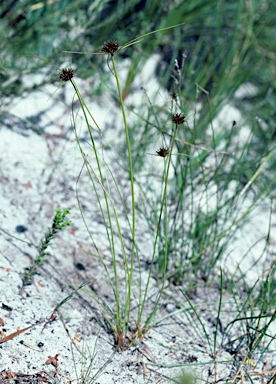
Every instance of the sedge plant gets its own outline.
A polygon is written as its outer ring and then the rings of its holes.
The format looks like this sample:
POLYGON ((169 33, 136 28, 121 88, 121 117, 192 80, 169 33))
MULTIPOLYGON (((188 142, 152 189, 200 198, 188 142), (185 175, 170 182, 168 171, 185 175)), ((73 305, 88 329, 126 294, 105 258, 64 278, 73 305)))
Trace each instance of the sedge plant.
MULTIPOLYGON (((99 133, 102 138, 104 133, 86 104, 74 78, 73 68, 61 69, 60 78, 63 82, 70 81, 80 104, 83 120, 89 134, 90 144, 93 150, 93 163, 88 158, 78 132, 78 114, 72 109, 73 122, 76 138, 91 185, 95 194, 109 244, 112 264, 112 274, 108 269, 106 259, 98 252, 105 269, 107 279, 113 294, 115 307, 110 307, 99 296, 94 295, 95 300, 101 305, 104 316, 113 331, 119 349, 127 348, 136 338, 143 337, 156 314, 166 282, 175 277, 180 282, 184 270, 192 269, 197 278, 197 272, 204 270, 205 275, 199 276, 207 281, 225 248, 225 243, 220 241, 228 237, 252 210, 257 200, 244 212, 230 209, 236 204, 231 197, 225 205, 223 194, 229 184, 221 178, 221 170, 226 161, 225 157, 232 153, 225 151, 215 151, 219 143, 211 123, 211 142, 214 149, 209 149, 196 143, 197 128, 191 129, 183 113, 183 105, 177 101, 176 91, 172 97, 172 107, 170 111, 170 120, 174 124, 170 133, 161 130, 156 113, 154 126, 162 136, 164 145, 157 151, 157 156, 164 158, 164 164, 160 196, 154 213, 152 253, 149 262, 147 278, 142 288, 140 251, 136 240, 137 212, 137 181, 134 170, 133 147, 122 87, 118 73, 116 56, 123 49, 137 43, 146 36, 159 31, 155 31, 139 37, 121 46, 114 40, 106 42, 98 54, 108 56, 108 66, 115 80, 117 91, 117 101, 120 107, 124 131, 124 141, 127 154, 130 208, 125 200, 115 175, 103 156, 100 155, 102 149, 95 138, 99 133), (150 288, 150 281, 155 272, 155 265, 159 266, 156 275, 160 278, 154 306, 150 313, 145 317, 145 308, 150 288), (203 184, 203 193, 207 199, 207 213, 196 212, 194 200, 195 182, 203 184), (135 327, 130 330, 131 311, 133 307, 135 282, 133 274, 136 267, 140 272, 140 281, 138 285, 138 303, 136 309, 135 327), (176 208, 171 215, 168 202, 171 179, 170 173, 174 173, 173 181, 176 185, 176 208), (215 184, 217 188, 214 193, 217 206, 215 213, 208 206, 209 190, 215 184), (232 222, 226 229, 220 229, 219 212, 226 212, 227 219, 231 218, 232 222), (211 173, 206 171, 204 163, 210 154, 214 156, 215 170, 211 173), (176 254, 173 247, 180 249, 180 256, 174 269, 169 269, 172 252, 176 254), (187 221, 184 214, 190 211, 185 209, 187 202, 183 197, 185 190, 189 191, 189 203, 192 207, 187 221), (119 253, 123 260, 124 281, 121 285, 119 268, 120 262, 119 253), (189 143, 179 128, 184 123, 187 128, 189 143), (113 194, 118 197, 123 216, 120 216, 113 194), (126 221, 129 241, 125 238, 123 221, 126 221), (174 239, 181 238, 185 241, 182 245, 174 244, 174 239), (190 225, 188 236, 184 223, 190 225), (174 149, 177 153, 176 161, 173 161, 174 149), (189 253, 184 250, 192 243, 189 253), (213 255, 210 263, 210 257, 205 254, 213 255), (189 258, 182 258, 187 253, 189 258), (184 166, 182 158, 186 159, 184 166), (205 231, 206 237, 201 236, 205 231), (208 265, 209 270, 203 266, 208 265)), ((94 238, 85 217, 77 189, 77 196, 81 214, 94 246, 98 249, 94 238)), ((223 136, 220 140, 230 146, 230 142, 223 136)), ((89 52, 71 52, 75 54, 92 54, 89 52)), ((213 112, 209 101, 210 117, 213 112)), ((263 170, 261 166, 256 176, 263 170)), ((215 340, 213 351, 217 348, 215 340)), ((232 131, 235 125, 233 121, 232 131)))
MULTIPOLYGON (((185 123, 185 118, 181 111, 171 114, 171 121, 173 125, 171 141, 168 146, 161 147, 157 152, 157 156, 164 159, 164 166, 162 188, 160 200, 160 208, 156 231, 154 238, 149 269, 144 288, 142 286, 141 277, 138 285, 139 293, 137 310, 134 329, 130 330, 131 313, 133 306, 133 292, 135 284, 133 274, 137 267, 141 274, 139 250, 136 239, 136 200, 135 179, 132 156, 132 148, 126 110, 116 63, 116 55, 122 49, 136 43, 144 37, 159 31, 155 31, 135 39, 120 47, 116 40, 106 42, 102 48, 100 54, 108 56, 108 64, 115 79, 122 119, 124 127, 126 148, 127 148, 129 188, 131 200, 130 205, 130 214, 115 176, 105 160, 99 155, 100 149, 94 137, 95 133, 94 128, 102 135, 101 129, 86 104, 74 79, 74 72, 72 68, 61 70, 60 79, 64 82, 70 81, 80 104, 83 118, 88 131, 95 162, 95 167, 87 157, 78 133, 77 124, 77 114, 72 110, 73 121, 76 138, 91 184, 98 202, 110 248, 112 264, 112 274, 108 270, 105 259, 99 254, 107 275, 107 279, 114 296, 115 308, 110 308, 99 296, 94 299, 102 306, 103 314, 114 333, 116 342, 119 349, 125 349, 137 338, 143 337, 157 311, 165 283, 164 279, 158 290, 154 306, 150 314, 144 318, 145 306, 149 293, 154 261, 156 256, 158 240, 162 222, 168 223, 167 190, 173 150, 178 127, 185 123), (113 183, 114 190, 118 195, 128 227, 130 242, 130 255, 127 241, 123 235, 122 219, 119 215, 105 174, 106 168, 113 183), (122 254, 124 266, 124 289, 122 290, 118 275, 119 253, 122 254)), ((82 217, 94 245, 97 250, 97 245, 86 221, 77 190, 77 196, 82 217)), ((162 272, 166 273, 166 261, 162 272)), ((168 248, 165 252, 166 259, 168 255, 168 248)))

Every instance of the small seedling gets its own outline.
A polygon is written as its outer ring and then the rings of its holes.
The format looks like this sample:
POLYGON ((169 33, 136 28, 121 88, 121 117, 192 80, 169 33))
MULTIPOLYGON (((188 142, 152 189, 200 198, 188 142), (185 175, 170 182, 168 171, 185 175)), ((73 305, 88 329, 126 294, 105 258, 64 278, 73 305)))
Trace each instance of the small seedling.
POLYGON ((196 384, 197 382, 197 378, 193 375, 191 373, 183 372, 180 375, 173 379, 171 379, 171 381, 177 384, 196 384))
POLYGON ((58 232, 62 230, 64 227, 69 226, 71 222, 64 219, 70 211, 69 207, 62 211, 60 208, 58 208, 54 217, 52 227, 48 229, 43 240, 42 240, 37 254, 31 266, 31 267, 25 269, 23 277, 22 276, 23 286, 30 285, 32 278, 37 272, 38 267, 42 265, 46 261, 49 254, 47 250, 51 242, 58 232))

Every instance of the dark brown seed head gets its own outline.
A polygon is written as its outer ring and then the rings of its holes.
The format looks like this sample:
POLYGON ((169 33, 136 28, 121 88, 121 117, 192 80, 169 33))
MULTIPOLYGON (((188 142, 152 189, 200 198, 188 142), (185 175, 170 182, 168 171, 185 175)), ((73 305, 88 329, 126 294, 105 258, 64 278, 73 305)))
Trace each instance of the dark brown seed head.
POLYGON ((169 150, 165 148, 161 148, 157 151, 156 152, 159 156, 164 158, 168 156, 169 152, 169 150))
POLYGON ((113 56, 115 52, 119 49, 119 45, 116 40, 112 41, 108 41, 102 46, 101 51, 102 53, 111 54, 109 55, 113 56))
POLYGON ((175 114, 173 114, 172 117, 172 122, 177 125, 180 125, 184 123, 185 121, 185 116, 177 113, 175 114))
POLYGON ((69 69, 62 69, 62 73, 59 76, 60 79, 65 82, 71 80, 73 78, 74 74, 74 72, 72 68, 67 68, 69 69))
POLYGON ((178 94, 175 92, 174 91, 171 95, 172 99, 176 101, 178 98, 178 94))

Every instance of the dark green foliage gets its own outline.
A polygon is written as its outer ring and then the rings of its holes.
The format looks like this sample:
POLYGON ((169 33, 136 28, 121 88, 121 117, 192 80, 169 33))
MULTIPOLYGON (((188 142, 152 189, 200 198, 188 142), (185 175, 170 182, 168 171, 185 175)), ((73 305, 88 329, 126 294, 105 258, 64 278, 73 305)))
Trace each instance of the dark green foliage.
MULTIPOLYGON (((4 93, 9 94, 23 90, 19 80, 12 77, 21 73, 35 73, 44 63, 26 59, 25 55, 35 55, 40 56, 58 65, 67 57, 69 65, 70 57, 61 52, 67 50, 78 51, 99 52, 103 42, 116 38, 122 44, 144 33, 179 23, 186 23, 182 27, 167 31, 163 31, 146 39, 137 46, 136 53, 141 58, 153 52, 160 53, 161 57, 158 73, 168 88, 174 87, 171 71, 176 58, 181 66, 183 52, 187 55, 183 74, 185 81, 183 96, 191 98, 194 93, 194 84, 198 83, 209 92, 215 91, 218 106, 225 100, 225 96, 230 97, 240 84, 249 79, 260 88, 258 94, 254 97, 254 101, 262 101, 269 95, 269 100, 264 111, 263 119, 273 119, 273 102, 275 106, 275 67, 273 63, 275 48, 275 40, 273 36, 275 5, 274 0, 248 3, 244 0, 234 1, 207 1, 203 0, 189 1, 151 1, 147 0, 87 2, 87 0, 72 1, 66 0, 50 2, 35 2, 28 0, 19 1, 5 0, 1 2, 0 17, 1 47, 0 64, 0 83, 4 83, 4 93)), ((73 55, 72 60, 78 67, 78 76, 85 78, 92 75, 91 71, 103 72, 102 63, 98 58, 93 57, 93 63, 90 55, 73 55)), ((122 55, 132 57, 132 50, 125 50, 122 55)))

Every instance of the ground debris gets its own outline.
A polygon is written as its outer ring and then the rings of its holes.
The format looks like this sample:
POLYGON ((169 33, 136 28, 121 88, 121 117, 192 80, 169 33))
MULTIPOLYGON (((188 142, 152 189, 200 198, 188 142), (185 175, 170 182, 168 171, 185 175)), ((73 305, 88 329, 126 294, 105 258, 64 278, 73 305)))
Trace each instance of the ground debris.
POLYGON ((60 383, 60 381, 49 375, 46 372, 42 371, 38 372, 34 374, 24 374, 20 372, 13 372, 8 370, 4 370, 0 372, 0 384, 18 384, 20 383, 39 384, 43 383, 48 384, 55 384, 60 383))

